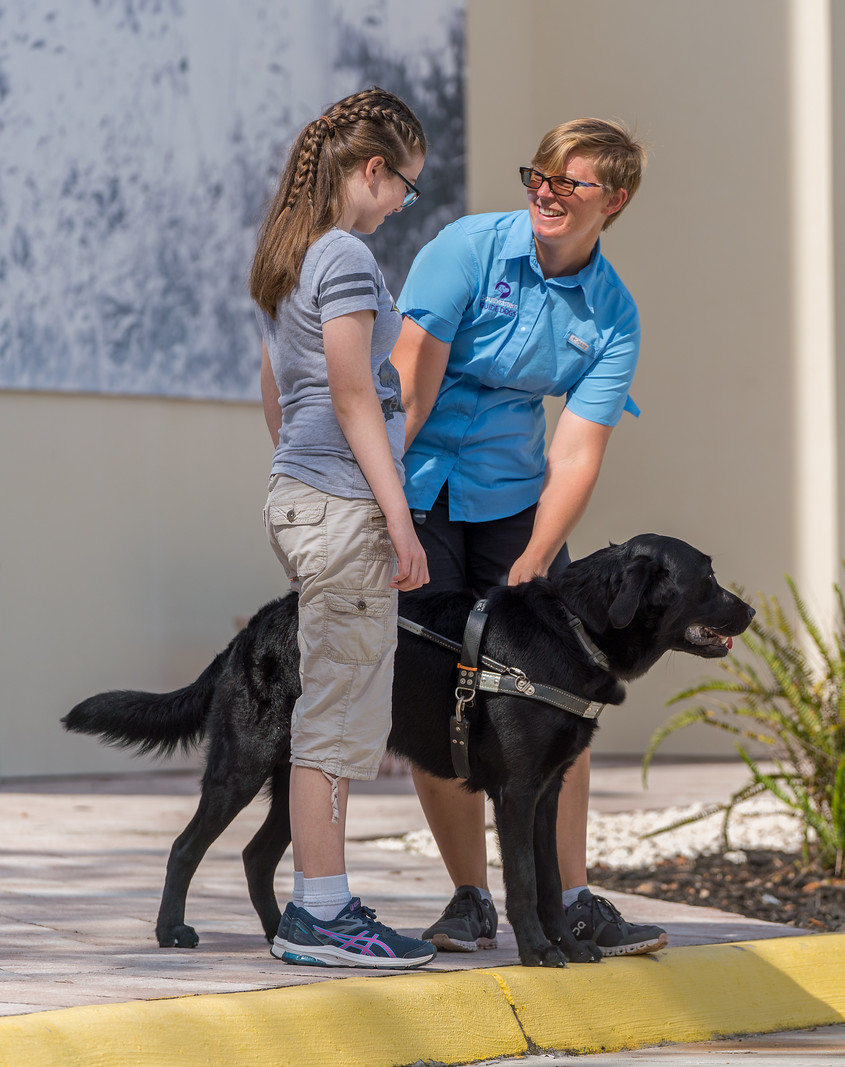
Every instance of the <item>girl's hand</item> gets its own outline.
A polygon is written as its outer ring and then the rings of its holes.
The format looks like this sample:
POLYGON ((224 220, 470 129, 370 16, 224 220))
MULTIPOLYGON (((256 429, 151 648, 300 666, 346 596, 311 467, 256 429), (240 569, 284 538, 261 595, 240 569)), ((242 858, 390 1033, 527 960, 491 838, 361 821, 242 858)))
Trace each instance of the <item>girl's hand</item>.
POLYGON ((392 544, 397 557, 397 571, 389 586, 402 591, 408 591, 419 588, 429 582, 429 576, 426 555, 417 537, 410 514, 407 510, 395 520, 388 519, 387 525, 392 544))

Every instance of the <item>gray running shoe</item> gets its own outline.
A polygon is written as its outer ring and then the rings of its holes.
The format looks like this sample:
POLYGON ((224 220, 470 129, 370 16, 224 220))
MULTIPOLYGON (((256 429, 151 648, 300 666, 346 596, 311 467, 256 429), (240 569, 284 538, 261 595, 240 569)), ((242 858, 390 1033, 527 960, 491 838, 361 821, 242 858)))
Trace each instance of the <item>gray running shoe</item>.
POLYGON ((475 886, 459 886, 440 918, 421 935, 423 939, 446 951, 472 952, 478 949, 491 949, 497 946, 496 936, 498 921, 496 910, 492 902, 485 899, 475 886))
POLYGON ((577 900, 566 909, 566 918, 572 932, 577 940, 591 940, 601 948, 603 956, 633 955, 654 952, 665 947, 668 942, 668 934, 661 928, 656 926, 632 924, 623 919, 618 910, 605 898, 593 895, 588 888, 581 891, 577 900))

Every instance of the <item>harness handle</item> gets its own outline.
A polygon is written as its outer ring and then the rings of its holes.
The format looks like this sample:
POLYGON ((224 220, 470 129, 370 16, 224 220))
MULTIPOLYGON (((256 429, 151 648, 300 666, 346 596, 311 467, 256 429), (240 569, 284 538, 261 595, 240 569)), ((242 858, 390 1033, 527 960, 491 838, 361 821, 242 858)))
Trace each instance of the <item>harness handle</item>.
POLYGON ((474 704, 478 680, 478 664, 481 641, 488 617, 486 612, 487 600, 478 600, 470 613, 464 632, 460 660, 458 664, 458 684, 455 690, 456 704, 455 712, 450 721, 450 748, 453 768, 458 778, 467 779, 470 775, 468 752, 469 748, 469 721, 466 716, 466 709, 474 704))

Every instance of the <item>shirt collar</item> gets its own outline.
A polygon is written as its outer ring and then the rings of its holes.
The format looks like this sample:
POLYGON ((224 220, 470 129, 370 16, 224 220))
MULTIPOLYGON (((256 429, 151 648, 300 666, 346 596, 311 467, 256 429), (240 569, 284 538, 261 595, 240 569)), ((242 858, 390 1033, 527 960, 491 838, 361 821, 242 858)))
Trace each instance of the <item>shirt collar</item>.
POLYGON ((534 246, 529 214, 527 210, 522 210, 516 213, 516 217, 501 248, 500 259, 512 259, 532 255, 534 246))
MULTIPOLYGON (((511 228, 500 252, 500 258, 506 260, 524 257, 529 259, 532 269, 542 276, 537 260, 528 211, 521 211, 511 228)), ((595 288, 599 265, 602 257, 600 239, 597 240, 588 264, 575 275, 545 279, 547 283, 567 288, 581 287, 588 305, 593 311, 595 288)))

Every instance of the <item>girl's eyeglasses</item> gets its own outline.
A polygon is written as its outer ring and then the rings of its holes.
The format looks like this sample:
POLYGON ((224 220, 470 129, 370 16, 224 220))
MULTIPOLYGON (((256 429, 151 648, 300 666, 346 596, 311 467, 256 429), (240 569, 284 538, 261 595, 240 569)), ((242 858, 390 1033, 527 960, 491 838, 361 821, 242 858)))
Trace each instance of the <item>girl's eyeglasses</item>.
POLYGON ((388 168, 402 180, 406 187, 407 191, 399 210, 402 210, 409 207, 416 202, 421 194, 419 190, 406 178, 396 169, 388 166, 388 168))

